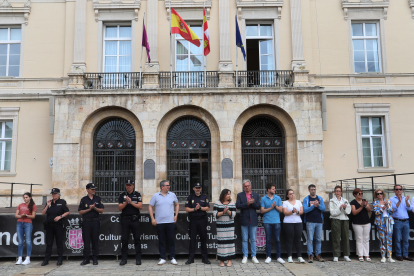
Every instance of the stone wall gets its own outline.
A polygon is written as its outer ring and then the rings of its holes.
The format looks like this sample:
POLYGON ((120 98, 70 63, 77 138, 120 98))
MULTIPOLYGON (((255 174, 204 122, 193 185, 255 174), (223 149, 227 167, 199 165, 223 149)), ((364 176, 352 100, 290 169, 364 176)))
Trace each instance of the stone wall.
POLYGON ((95 127, 103 120, 113 117, 120 117, 129 121, 136 130, 137 143, 136 162, 136 187, 143 195, 143 203, 148 203, 152 195, 157 192, 159 181, 166 178, 166 134, 171 124, 180 117, 191 116, 201 119, 211 129, 211 162, 212 195, 213 201, 217 200, 221 189, 228 188, 233 191, 233 196, 242 190, 241 177, 241 132, 245 123, 251 118, 258 115, 265 115, 277 121, 283 126, 286 136, 286 175, 287 187, 296 190, 298 199, 307 195, 307 184, 316 183, 320 191, 324 190, 325 176, 323 164, 322 126, 321 111, 321 95, 319 91, 295 91, 290 92, 258 91, 242 91, 230 88, 220 91, 207 89, 195 92, 183 91, 158 91, 138 94, 130 91, 113 91, 109 94, 96 91, 68 91, 64 94, 55 93, 55 121, 53 187, 61 188, 65 198, 71 204, 76 204, 85 191, 84 187, 92 178, 92 139, 95 127), (143 163, 148 159, 153 159, 156 163, 156 180, 143 180, 143 163), (234 179, 221 179, 221 161, 225 158, 230 158, 233 162, 234 179))

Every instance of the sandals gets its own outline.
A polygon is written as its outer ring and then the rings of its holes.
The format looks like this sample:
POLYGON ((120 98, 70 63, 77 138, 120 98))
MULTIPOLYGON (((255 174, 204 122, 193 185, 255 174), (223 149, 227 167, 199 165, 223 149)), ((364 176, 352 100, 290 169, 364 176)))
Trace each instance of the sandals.
POLYGON ((361 256, 359 256, 359 261, 362 262, 364 261, 364 258, 361 256))
POLYGON ((371 262, 371 258, 368 256, 366 256, 366 261, 371 262))

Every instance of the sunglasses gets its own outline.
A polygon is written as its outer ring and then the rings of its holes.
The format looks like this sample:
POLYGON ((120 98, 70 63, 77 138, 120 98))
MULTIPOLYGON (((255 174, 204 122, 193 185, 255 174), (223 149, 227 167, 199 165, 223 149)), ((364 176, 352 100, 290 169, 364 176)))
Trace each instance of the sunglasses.
POLYGON ((359 193, 357 194, 359 195, 363 195, 365 193, 361 192, 359 193))
POLYGON ((402 189, 400 188, 396 189, 394 190, 396 191, 402 191, 402 189))
POLYGON ((383 195, 383 193, 382 192, 378 192, 377 195, 383 195))

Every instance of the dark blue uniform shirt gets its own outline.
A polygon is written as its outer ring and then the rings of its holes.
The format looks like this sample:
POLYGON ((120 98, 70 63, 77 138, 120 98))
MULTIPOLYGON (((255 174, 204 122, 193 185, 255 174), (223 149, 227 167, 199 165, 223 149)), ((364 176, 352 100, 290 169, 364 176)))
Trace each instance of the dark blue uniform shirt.
MULTIPOLYGON (((201 207, 208 207, 209 205, 209 201, 207 196, 203 194, 202 194, 199 196, 194 195, 196 194, 192 194, 188 196, 188 197, 185 204, 185 207, 191 208, 195 208, 198 202, 201 207)), ((196 210, 198 211, 188 213, 190 219, 193 218, 197 217, 201 217, 206 216, 207 212, 205 211, 201 211, 201 209, 196 210)))
MULTIPOLYGON (((130 198, 133 203, 137 203, 142 202, 141 194, 139 192, 135 191, 133 193, 129 194, 125 191, 126 192, 121 193, 119 197, 118 202, 121 204, 125 202, 127 196, 130 198)), ((141 211, 130 204, 126 204, 128 205, 122 210, 122 215, 125 216, 139 215, 141 211)))
MULTIPOLYGON (((89 196, 86 196, 81 199, 80 204, 78 208, 78 211, 89 209, 91 204, 92 205, 95 204, 95 207, 100 209, 104 209, 104 206, 102 201, 100 197, 95 195, 94 194, 92 199, 91 200, 89 196)), ((99 213, 96 210, 92 209, 92 210, 82 215, 83 220, 84 219, 89 218, 97 218, 99 217, 99 213)))
MULTIPOLYGON (((55 202, 54 203, 52 199, 51 205, 47 208, 46 215, 46 221, 49 222, 54 222, 55 217, 60 216, 67 212, 69 212, 66 201, 60 198, 55 202)), ((57 222, 62 223, 63 223, 61 219, 57 222)), ((46 203, 46 205, 45 208, 47 205, 46 203)))

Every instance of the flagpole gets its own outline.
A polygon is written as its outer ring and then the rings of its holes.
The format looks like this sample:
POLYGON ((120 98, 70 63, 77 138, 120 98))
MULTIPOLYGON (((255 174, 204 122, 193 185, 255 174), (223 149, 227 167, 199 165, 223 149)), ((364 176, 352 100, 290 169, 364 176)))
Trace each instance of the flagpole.
POLYGON ((169 4, 170 18, 170 88, 172 88, 172 77, 173 79, 172 70, 172 62, 173 64, 172 57, 172 39, 172 17, 171 4, 171 0, 170 0, 169 4))
POLYGON ((205 53, 204 55, 205 47, 204 43, 205 27, 204 21, 205 5, 205 0, 203 3, 203 17, 202 36, 203 40, 202 38, 203 54, 203 68, 204 74, 203 72, 204 78, 204 87, 206 87, 206 74, 205 53))
MULTIPOLYGON (((238 87, 238 50, 236 45, 236 87, 238 87)), ((237 27, 237 8, 236 10, 236 29, 237 27)), ((237 28, 236 30, 236 37, 237 35, 237 28)), ((236 44, 237 42, 237 37, 236 39, 236 44)))
MULTIPOLYGON (((140 69, 139 84, 140 87, 138 88, 142 88, 142 61, 143 49, 143 45, 141 45, 141 54, 140 69)), ((143 21, 143 25, 144 27, 145 19, 145 11, 144 13, 143 21)), ((143 29, 144 31, 144 28, 143 29)))

